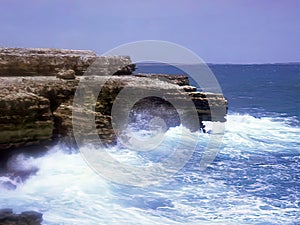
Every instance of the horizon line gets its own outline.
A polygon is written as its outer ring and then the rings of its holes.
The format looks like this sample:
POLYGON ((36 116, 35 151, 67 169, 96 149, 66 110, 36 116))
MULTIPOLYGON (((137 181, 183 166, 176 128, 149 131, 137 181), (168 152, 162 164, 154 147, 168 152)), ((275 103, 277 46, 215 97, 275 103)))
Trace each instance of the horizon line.
MULTIPOLYGON (((217 63, 219 62, 210 62, 204 63, 202 64, 213 65, 272 65, 285 64, 283 65, 290 64, 300 64, 300 61, 296 61, 294 62, 269 62, 263 63, 265 62, 259 63, 238 63, 228 62, 230 63, 223 62, 217 63)), ((133 64, 166 64, 168 63, 158 62, 138 62, 136 63, 133 64)), ((200 64, 194 63, 170 63, 173 65, 198 65, 200 64)))

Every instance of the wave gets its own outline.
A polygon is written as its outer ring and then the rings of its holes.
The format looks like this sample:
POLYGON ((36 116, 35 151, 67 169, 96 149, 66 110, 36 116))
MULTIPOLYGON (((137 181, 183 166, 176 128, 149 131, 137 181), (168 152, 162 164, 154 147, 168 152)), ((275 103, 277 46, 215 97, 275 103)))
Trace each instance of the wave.
MULTIPOLYGON (((0 208, 13 208, 17 212, 29 210, 36 210, 43 213, 45 224, 197 224, 256 224, 260 223, 279 224, 292 224, 299 220, 300 193, 297 189, 299 185, 300 143, 300 127, 290 125, 294 118, 266 117, 257 118, 250 115, 231 114, 227 118, 226 127, 221 147, 217 157, 211 165, 204 171, 199 170, 199 161, 212 135, 208 133, 192 133, 185 130, 185 136, 180 138, 188 145, 193 136, 198 136, 198 145, 186 166, 177 172, 168 183, 142 188, 116 184, 98 175, 88 166, 80 153, 67 151, 60 145, 53 147, 46 155, 38 157, 30 157, 23 153, 13 157, 10 162, 10 167, 27 170, 38 168, 25 181, 21 182, 9 176, 0 177, 0 208), (1 187, 1 183, 14 183, 15 188, 1 187)), ((158 150, 148 154, 144 152, 132 151, 126 147, 116 146, 106 150, 114 157, 122 163, 134 166, 140 166, 146 163, 156 163, 169 157, 182 132, 183 127, 179 126, 168 130, 165 138, 158 150)), ((211 128, 212 122, 205 122, 208 132, 211 128)), ((144 136, 144 132, 138 135, 144 136)))

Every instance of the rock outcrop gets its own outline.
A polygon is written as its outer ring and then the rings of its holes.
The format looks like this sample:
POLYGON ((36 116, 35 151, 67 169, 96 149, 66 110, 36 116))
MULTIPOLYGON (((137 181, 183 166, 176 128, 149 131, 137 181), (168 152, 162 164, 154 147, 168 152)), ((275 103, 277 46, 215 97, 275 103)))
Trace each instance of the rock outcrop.
POLYGON ((37 144, 43 141, 52 139, 55 128, 55 119, 53 112, 64 102, 70 99, 74 94, 78 81, 74 80, 65 80, 54 77, 44 77, 39 76, 35 77, 0 77, 0 145, 0 149, 4 149, 12 147, 17 147, 27 145, 37 144))
POLYGON ((129 122, 137 122, 136 114, 147 112, 150 118, 158 117, 165 121, 167 127, 176 126, 181 123, 192 130, 201 129, 201 123, 206 120, 225 121, 227 102, 223 95, 197 92, 196 88, 189 85, 188 75, 146 74, 132 74, 135 67, 127 56, 112 56, 108 57, 98 56, 90 51, 46 49, 6 49, 0 49, 0 149, 36 144, 50 140, 61 140, 74 145, 73 124, 85 135, 92 131, 86 120, 89 116, 76 119, 76 112, 80 111, 95 118, 97 132, 103 143, 116 143, 116 132, 112 126, 112 109, 114 104, 119 101, 125 107, 121 107, 115 119, 119 123, 127 112, 123 111, 131 104, 130 118, 129 122), (75 93, 80 93, 80 89, 84 90, 84 104, 78 106, 73 102, 75 93), (191 111, 195 111, 199 120, 198 126, 192 119, 188 119, 191 111), (136 97, 142 97, 133 106, 132 100, 136 97), (211 107, 217 108, 217 114, 211 114, 211 107), (124 90, 130 90, 131 96, 122 94, 124 90), (99 84, 103 85, 99 95, 99 84), (192 107, 186 102, 193 102, 192 107), (160 98, 155 95, 161 93, 160 98))
POLYGON ((135 66, 131 66, 131 59, 127 56, 114 56, 106 57, 97 56, 94 52, 85 50, 68 50, 62 49, 18 48, 0 48, 0 76, 55 76, 60 72, 70 69, 74 71, 76 75, 82 75, 97 58, 98 67, 93 67, 100 70, 94 72, 105 74, 113 74, 120 70, 125 72, 125 74, 130 74, 133 70, 135 66))
POLYGON ((13 213, 13 210, 11 209, 0 209, 0 225, 38 225, 42 224, 43 219, 42 218, 42 214, 34 211, 29 211, 23 212, 19 214, 13 213))

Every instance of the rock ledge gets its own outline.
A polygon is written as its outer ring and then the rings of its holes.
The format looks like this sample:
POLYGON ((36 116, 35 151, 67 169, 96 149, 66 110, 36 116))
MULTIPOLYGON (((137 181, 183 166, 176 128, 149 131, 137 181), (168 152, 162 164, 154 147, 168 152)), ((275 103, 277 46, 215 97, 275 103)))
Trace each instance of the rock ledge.
MULTIPOLYGON (((188 118, 192 108, 184 105, 191 100, 197 113, 200 125, 195 126, 195 121, 186 120, 184 125, 194 131, 201 128, 202 121, 210 120, 224 122, 227 110, 227 100, 220 94, 198 92, 196 88, 189 85, 188 75, 146 74, 133 74, 135 67, 128 56, 98 56, 91 51, 55 49, 38 49, 0 48, 0 150, 16 147, 37 144, 46 141, 60 140, 75 145, 73 133, 72 112, 77 109, 73 104, 73 99, 79 83, 86 87, 90 92, 85 94, 84 99, 96 99, 96 102, 90 102, 80 109, 88 114, 92 113, 95 120, 97 132, 103 143, 114 144, 117 140, 112 125, 112 117, 111 112, 114 102, 120 98, 118 94, 126 87, 138 93, 143 93, 151 90, 153 94, 164 91, 164 95, 159 98, 150 96, 142 99, 133 107, 133 112, 146 112, 153 116, 159 117, 164 120, 168 127, 176 126, 184 122, 179 119, 179 114, 170 101, 182 106, 182 113, 184 118, 188 118), (99 85, 105 83, 100 93, 92 93, 99 85), (212 106, 219 113, 211 115, 212 106), (94 104, 95 112, 89 110, 94 104)), ((78 118, 76 127, 80 127, 82 134, 91 133, 91 128, 86 126, 84 118, 78 118)), ((122 102, 130 104, 130 95, 128 99, 123 99, 122 102)), ((131 121, 135 122, 134 113, 131 113, 131 121)))

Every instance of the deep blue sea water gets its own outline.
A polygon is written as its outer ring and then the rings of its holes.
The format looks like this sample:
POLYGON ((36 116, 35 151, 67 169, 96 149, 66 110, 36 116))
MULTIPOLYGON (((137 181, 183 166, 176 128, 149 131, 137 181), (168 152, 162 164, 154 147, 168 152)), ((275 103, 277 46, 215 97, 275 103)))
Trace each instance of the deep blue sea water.
MULTIPOLYGON (((209 64, 209 66, 219 83, 222 89, 224 95, 229 101, 229 111, 235 113, 239 113, 250 114, 257 117, 262 116, 274 116, 274 114, 285 116, 295 116, 300 120, 300 64, 292 64, 262 64, 246 65, 227 64, 223 65, 217 64, 209 64)), ((139 73, 158 73, 181 74, 187 74, 173 65, 155 64, 154 65, 145 63, 146 64, 138 64, 136 72, 139 73)))
MULTIPOLYGON (((35 158, 22 153, 12 158, 12 167, 17 165, 25 169, 35 167, 39 169, 37 174, 18 186, 16 190, 8 190, 0 186, 0 208, 11 207, 18 212, 26 210, 38 210, 44 214, 44 224, 209 224, 248 224, 265 225, 286 224, 293 225, 300 224, 300 64, 269 64, 267 65, 209 65, 219 82, 223 92, 229 103, 229 109, 224 136, 218 155, 212 164, 204 171, 199 170, 199 161, 212 134, 197 133, 198 144, 191 159, 169 182, 155 186, 140 188, 112 183, 97 175, 85 162, 80 153, 67 151, 65 146, 55 146, 45 156, 35 158)), ((167 130, 165 141, 159 152, 149 156, 117 146, 108 151, 121 162, 136 165, 148 163, 170 149, 179 138, 188 146, 189 142, 196 134, 186 131, 184 137, 180 136, 185 128, 181 126, 167 130)), ((136 73, 159 73, 182 74, 178 69, 167 65, 151 65, 139 64, 136 73)), ((212 125, 211 121, 206 123, 208 131, 212 125)), ((0 180, 4 181, 9 178, 2 176, 0 180)))

